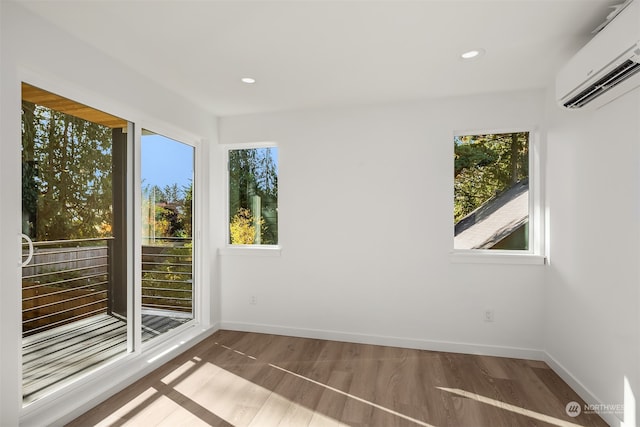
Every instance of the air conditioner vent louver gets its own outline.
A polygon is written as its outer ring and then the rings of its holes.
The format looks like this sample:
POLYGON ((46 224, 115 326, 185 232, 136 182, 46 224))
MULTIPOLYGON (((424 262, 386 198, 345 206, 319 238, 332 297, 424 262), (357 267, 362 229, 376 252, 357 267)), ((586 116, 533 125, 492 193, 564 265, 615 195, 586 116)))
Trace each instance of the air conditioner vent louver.
POLYGON ((563 104, 566 108, 574 109, 582 107, 622 82, 640 71, 640 63, 635 62, 632 60, 627 60, 616 68, 575 96, 563 104))

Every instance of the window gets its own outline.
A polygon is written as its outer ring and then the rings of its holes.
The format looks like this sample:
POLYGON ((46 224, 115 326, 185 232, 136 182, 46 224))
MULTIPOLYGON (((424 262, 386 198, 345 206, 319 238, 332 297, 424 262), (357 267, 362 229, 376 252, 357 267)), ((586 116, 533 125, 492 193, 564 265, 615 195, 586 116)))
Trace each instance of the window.
POLYGON ((278 149, 274 146, 263 147, 229 150, 228 166, 229 172, 229 234, 228 243, 232 245, 278 245, 278 149))
POLYGON ((459 135, 454 137, 454 249, 459 250, 474 250, 533 251, 530 236, 532 198, 530 192, 530 132, 522 132, 475 134, 459 135))

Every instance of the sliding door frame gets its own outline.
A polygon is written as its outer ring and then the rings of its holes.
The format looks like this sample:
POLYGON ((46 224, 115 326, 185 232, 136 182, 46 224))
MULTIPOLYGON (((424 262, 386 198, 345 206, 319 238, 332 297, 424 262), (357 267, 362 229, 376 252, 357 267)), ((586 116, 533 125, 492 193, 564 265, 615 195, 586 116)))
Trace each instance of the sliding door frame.
POLYGON ((202 288, 202 246, 201 231, 203 216, 201 212, 202 200, 205 186, 202 177, 203 161, 201 157, 203 140, 190 134, 153 121, 143 120, 136 122, 134 136, 134 156, 135 160, 133 178, 134 211, 133 215, 134 223, 132 228, 135 239, 133 255, 134 277, 133 303, 137 309, 134 316, 134 348, 144 351, 156 347, 168 339, 196 325, 209 323, 202 316, 202 307, 201 296, 205 294, 202 288), (142 133, 143 129, 173 140, 193 148, 193 162, 194 174, 193 179, 192 216, 192 304, 193 318, 184 324, 144 343, 142 341, 142 225, 140 220, 143 216, 141 211, 142 205, 142 133))
MULTIPOLYGON (((202 239, 205 214, 204 207, 210 200, 206 191, 209 174, 205 169, 207 164, 209 149, 205 148, 208 141, 199 136, 149 117, 143 113, 85 88, 81 88, 58 78, 24 69, 18 69, 16 75, 16 85, 8 95, 12 98, 16 109, 9 114, 3 114, 3 118, 12 118, 11 131, 16 137, 10 152, 20 155, 20 135, 21 81, 127 120, 129 136, 127 150, 127 207, 126 212, 128 233, 126 237, 129 262, 126 267, 128 300, 127 305, 128 324, 127 353, 72 383, 27 405, 17 404, 22 401, 21 385, 22 381, 22 331, 20 327, 2 333, 3 338, 11 338, 3 341, 2 362, 13 362, 11 366, 2 368, 4 384, 0 394, 4 403, 0 407, 8 413, 18 410, 20 420, 48 420, 47 410, 59 414, 82 405, 109 394, 120 384, 126 385, 180 352, 179 347, 188 343, 196 342, 209 334, 212 327, 210 317, 211 310, 202 298, 210 299, 211 291, 204 287, 203 275, 205 271, 212 273, 213 267, 204 267, 203 262, 208 250, 202 239), (142 269, 141 196, 141 136, 143 127, 190 146, 194 148, 193 237, 193 319, 153 340, 142 344, 141 289, 142 269)), ((5 228, 16 228, 14 256, 16 262, 12 277, 16 277, 14 289, 1 295, 11 297, 13 311, 5 310, 6 304, 2 304, 2 318, 20 316, 21 294, 18 290, 21 276, 19 231, 20 179, 16 180, 8 199, 10 206, 17 206, 5 228)), ((19 164, 7 172, 20 169, 19 164)))

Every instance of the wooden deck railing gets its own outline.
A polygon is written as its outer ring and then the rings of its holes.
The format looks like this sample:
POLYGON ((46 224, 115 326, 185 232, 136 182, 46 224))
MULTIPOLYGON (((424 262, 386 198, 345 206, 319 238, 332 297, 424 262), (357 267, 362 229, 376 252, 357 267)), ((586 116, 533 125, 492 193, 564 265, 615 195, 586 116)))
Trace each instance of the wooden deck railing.
MULTIPOLYGON (((22 293, 23 335, 29 335, 69 323, 98 314, 110 312, 109 294, 117 283, 111 283, 110 271, 113 238, 98 238, 57 241, 34 242, 34 255, 32 261, 23 268, 22 293)), ((191 239, 157 238, 142 246, 142 309, 166 312, 178 312, 182 317, 192 314, 192 254, 191 239)))
POLYGON ((192 238, 155 238, 146 240, 142 248, 142 306, 147 309, 175 311, 192 314, 193 308, 192 238))
POLYGON ((35 242, 33 259, 27 266, 23 267, 22 294, 23 334, 28 335, 107 311, 107 300, 109 256, 109 238, 98 238, 96 239, 84 239, 35 242))

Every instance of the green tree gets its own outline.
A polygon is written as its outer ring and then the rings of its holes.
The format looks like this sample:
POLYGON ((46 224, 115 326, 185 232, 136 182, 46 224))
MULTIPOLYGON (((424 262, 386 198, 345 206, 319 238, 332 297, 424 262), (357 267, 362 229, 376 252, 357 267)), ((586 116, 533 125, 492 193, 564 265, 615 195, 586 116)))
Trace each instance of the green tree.
POLYGON ((142 189, 143 197, 143 204, 142 208, 143 218, 143 229, 147 237, 153 236, 158 237, 192 237, 192 211, 193 183, 186 187, 179 188, 178 184, 167 185, 164 189, 154 185, 143 185, 142 189))
POLYGON ((182 205, 182 212, 184 232, 185 237, 193 237, 193 225, 192 227, 193 219, 193 182, 190 182, 189 185, 183 188, 184 194, 184 199, 182 205))
POLYGON ((24 227, 36 240, 50 240, 98 237, 110 233, 112 218, 112 170, 111 157, 112 133, 110 128, 25 101, 22 105, 23 216, 27 222, 24 227))
POLYGON ((491 199, 517 183, 528 178, 528 132, 461 136, 454 139, 454 222, 457 222, 491 199))
POLYGON ((182 200, 183 191, 179 187, 177 183, 170 185, 166 185, 163 190, 162 193, 164 197, 164 201, 168 203, 177 203, 182 200))
POLYGON ((277 229, 277 215, 278 187, 277 166, 275 158, 275 148, 257 148, 251 149, 229 150, 229 190, 230 194, 229 217, 229 224, 236 220, 244 215, 243 210, 247 210, 252 218, 260 218, 261 223, 259 241, 263 244, 276 244, 278 240, 277 229), (253 212, 256 199, 260 204, 260 212, 253 212))

